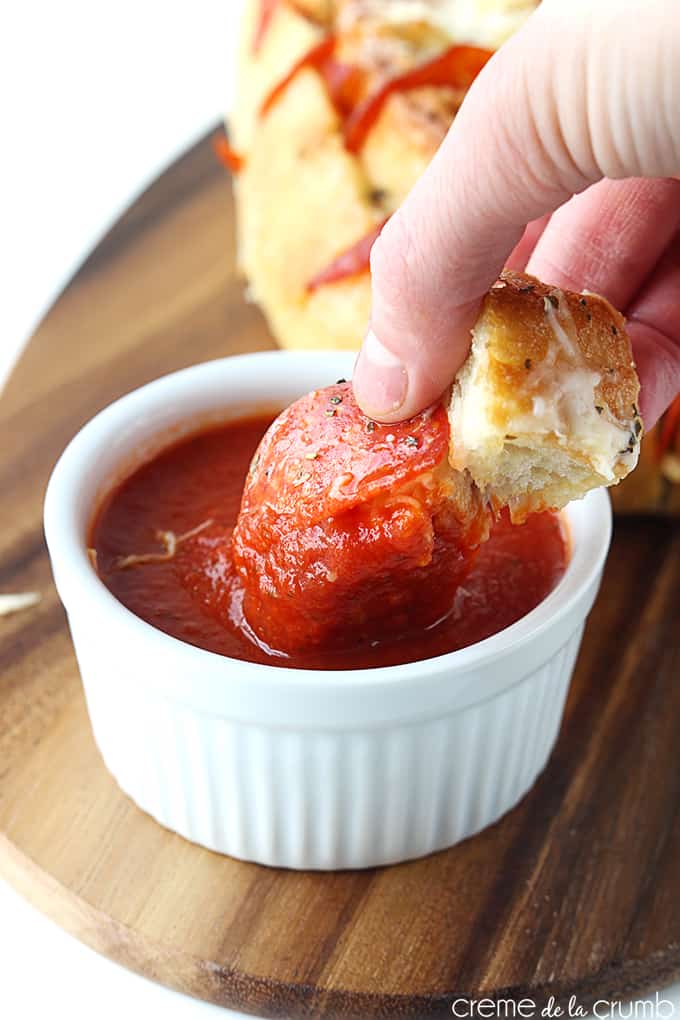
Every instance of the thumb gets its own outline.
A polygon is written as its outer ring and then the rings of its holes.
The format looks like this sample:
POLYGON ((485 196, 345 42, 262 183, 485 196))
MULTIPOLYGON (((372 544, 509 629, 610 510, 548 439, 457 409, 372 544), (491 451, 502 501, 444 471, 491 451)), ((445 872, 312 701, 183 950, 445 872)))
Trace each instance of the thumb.
POLYGON ((373 304, 370 328, 355 366, 354 387, 357 401, 366 413, 384 422, 410 417, 442 395, 469 351, 470 331, 482 299, 530 222, 560 207, 568 198, 605 176, 616 177, 675 174, 679 170, 680 129, 659 97, 672 96, 680 78, 677 41, 680 36, 680 6, 674 15, 679 31, 670 31, 666 5, 660 0, 605 0, 594 6, 587 0, 575 0, 567 7, 559 0, 545 0, 520 31, 496 54, 476 79, 438 153, 374 244, 371 259, 373 304), (669 137, 674 122, 678 137, 669 137), (622 6, 632 15, 622 18, 622 6), (629 88, 632 74, 637 88, 629 88))

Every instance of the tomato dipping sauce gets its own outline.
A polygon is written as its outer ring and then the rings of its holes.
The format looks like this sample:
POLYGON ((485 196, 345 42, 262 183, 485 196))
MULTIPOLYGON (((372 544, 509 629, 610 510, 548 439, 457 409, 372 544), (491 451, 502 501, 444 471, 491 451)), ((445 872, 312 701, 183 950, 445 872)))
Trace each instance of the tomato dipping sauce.
POLYGON ((567 542, 559 514, 535 514, 522 526, 514 526, 503 516, 493 526, 491 537, 480 548, 470 573, 457 591, 449 614, 434 625, 403 636, 396 632, 389 641, 367 642, 338 650, 318 647, 291 655, 274 652, 258 640, 243 615, 244 590, 231 559, 231 535, 238 516, 244 484, 254 452, 274 415, 232 422, 200 432, 169 447, 119 485, 106 500, 93 523, 90 540, 101 580, 123 605, 145 621, 173 637, 216 653, 251 662, 302 668, 349 669, 392 665, 430 658, 471 645, 507 627, 539 604, 560 581, 568 560, 567 542))

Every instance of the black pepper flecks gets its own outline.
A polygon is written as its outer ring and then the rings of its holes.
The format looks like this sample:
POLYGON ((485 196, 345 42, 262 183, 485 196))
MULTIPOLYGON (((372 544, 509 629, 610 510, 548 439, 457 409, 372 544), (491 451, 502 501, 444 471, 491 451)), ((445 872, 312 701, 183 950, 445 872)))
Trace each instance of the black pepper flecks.
POLYGON ((419 441, 417 437, 410 435, 405 438, 405 444, 410 447, 419 447, 419 441))
POLYGON ((369 433, 373 433, 377 427, 375 422, 371 420, 369 420, 366 425, 366 432, 369 433))
POLYGON ((530 358, 526 358, 524 363, 525 369, 530 370, 532 367, 532 361, 530 358))
POLYGON ((334 405, 338 405, 342 403, 342 397, 338 395, 335 395, 330 397, 330 403, 334 405))

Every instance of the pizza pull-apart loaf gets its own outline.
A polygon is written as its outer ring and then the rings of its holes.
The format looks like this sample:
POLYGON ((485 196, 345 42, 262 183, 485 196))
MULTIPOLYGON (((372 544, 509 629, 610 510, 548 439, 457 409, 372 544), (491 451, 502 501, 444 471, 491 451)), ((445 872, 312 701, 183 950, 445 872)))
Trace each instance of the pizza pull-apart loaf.
POLYGON ((344 380, 300 398, 277 418, 264 437, 250 467, 234 537, 234 560, 245 589, 244 612, 252 627, 271 648, 288 651, 311 646, 340 647, 349 640, 378 640, 384 635, 432 625, 444 616, 474 562, 474 550, 488 538, 493 517, 506 507, 517 523, 536 511, 558 509, 596 486, 614 484, 636 464, 642 427, 637 409, 638 382, 622 317, 603 298, 557 291, 524 274, 505 274, 487 296, 474 330, 472 351, 445 401, 402 423, 381 425, 367 418, 355 403, 351 385, 344 380))
POLYGON ((355 349, 360 345, 370 308, 369 245, 384 221, 394 212, 437 151, 475 77, 497 48, 535 8, 538 0, 246 0, 243 17, 236 102, 230 117, 230 137, 240 169, 235 180, 239 265, 248 282, 250 297, 260 305, 277 340, 285 347, 355 349))

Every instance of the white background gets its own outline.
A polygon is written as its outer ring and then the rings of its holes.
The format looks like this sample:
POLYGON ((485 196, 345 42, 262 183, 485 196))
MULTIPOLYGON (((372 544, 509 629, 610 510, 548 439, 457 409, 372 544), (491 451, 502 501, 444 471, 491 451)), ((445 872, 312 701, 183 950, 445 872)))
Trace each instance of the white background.
POLYGON ((6 0, 0 22, 0 96, 2 155, 0 162, 0 379, 45 310, 93 245, 134 196, 178 154, 219 119, 231 102, 233 91, 233 56, 240 0, 118 0, 106 3, 96 0, 6 0))
MULTIPOLYGON (((236 24, 241 0, 194 0, 190 3, 121 0, 107 4, 91 0, 17 0, 3 8, 0 32, 0 105, 4 153, 0 165, 0 386, 12 362, 48 306, 94 244, 135 195, 175 157, 219 119, 233 97, 233 58, 236 24)), ((166 1020, 217 1018, 230 1020, 238 1015, 165 990, 96 955, 37 913, 0 880, 0 1017, 4 1020, 37 1020, 68 1015, 73 1020, 114 1020, 161 1015, 166 1020)), ((680 1014, 680 985, 669 993, 680 1014)))

